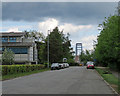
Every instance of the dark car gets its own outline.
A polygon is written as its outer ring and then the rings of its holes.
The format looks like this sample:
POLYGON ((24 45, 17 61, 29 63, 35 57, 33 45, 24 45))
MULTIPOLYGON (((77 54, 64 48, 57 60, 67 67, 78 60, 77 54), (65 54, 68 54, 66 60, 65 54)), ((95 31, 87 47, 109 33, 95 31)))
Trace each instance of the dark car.
POLYGON ((88 64, 87 62, 87 69, 94 69, 95 67, 94 68, 94 63, 93 62, 89 62, 88 64))
POLYGON ((51 70, 57 70, 55 69, 59 70, 60 68, 59 63, 52 63, 51 68, 51 70))

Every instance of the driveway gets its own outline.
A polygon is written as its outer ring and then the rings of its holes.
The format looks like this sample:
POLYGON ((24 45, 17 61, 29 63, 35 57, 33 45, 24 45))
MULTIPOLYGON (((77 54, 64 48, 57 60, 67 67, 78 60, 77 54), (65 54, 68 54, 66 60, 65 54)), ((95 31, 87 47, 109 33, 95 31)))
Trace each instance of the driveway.
POLYGON ((39 73, 27 76, 21 77, 15 79, 4 81, 2 83, 3 90, 3 94, 114 94, 110 87, 108 86, 107 85, 96 72, 94 69, 86 69, 86 67, 72 67, 68 68, 59 70, 49 71, 39 73))

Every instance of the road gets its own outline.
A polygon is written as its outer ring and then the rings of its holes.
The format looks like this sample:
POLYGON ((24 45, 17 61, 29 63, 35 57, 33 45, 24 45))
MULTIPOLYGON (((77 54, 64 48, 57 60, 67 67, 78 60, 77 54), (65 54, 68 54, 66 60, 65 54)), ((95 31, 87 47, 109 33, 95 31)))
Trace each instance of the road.
POLYGON ((114 94, 110 87, 108 86, 107 85, 96 72, 95 70, 91 69, 87 69, 84 67, 71 67, 69 68, 60 70, 48 71, 31 75, 17 78, 16 79, 8 80, 2 82, 3 88, 3 94, 114 94))

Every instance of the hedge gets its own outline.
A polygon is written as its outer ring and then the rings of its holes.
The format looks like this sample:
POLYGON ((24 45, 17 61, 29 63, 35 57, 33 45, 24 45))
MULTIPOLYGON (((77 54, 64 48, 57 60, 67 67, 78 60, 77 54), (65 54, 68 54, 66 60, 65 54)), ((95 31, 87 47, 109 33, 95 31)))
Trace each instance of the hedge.
POLYGON ((36 70, 44 69, 45 67, 46 66, 42 65, 38 64, 40 65, 1 65, 2 67, 2 73, 3 77, 5 75, 15 74, 20 73, 28 72, 36 70))

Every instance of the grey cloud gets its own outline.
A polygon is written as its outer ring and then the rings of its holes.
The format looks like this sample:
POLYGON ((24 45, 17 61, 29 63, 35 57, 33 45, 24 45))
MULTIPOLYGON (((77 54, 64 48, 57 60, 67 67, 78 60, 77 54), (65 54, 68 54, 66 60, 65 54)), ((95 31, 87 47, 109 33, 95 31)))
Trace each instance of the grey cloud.
POLYGON ((109 2, 105 3, 106 2, 100 3, 92 3, 86 2, 88 3, 76 2, 77 3, 69 2, 51 2, 52 3, 48 2, 14 2, 15 3, 11 2, 7 3, 8 2, 3 2, 2 9, 2 18, 5 22, 5 20, 19 21, 21 20, 29 22, 42 21, 44 17, 48 17, 60 19, 61 22, 71 22, 77 24, 92 24, 90 23, 96 24, 104 19, 105 15, 107 18, 109 15, 114 13, 117 6, 117 3, 112 3, 114 2, 108 3, 109 2))

